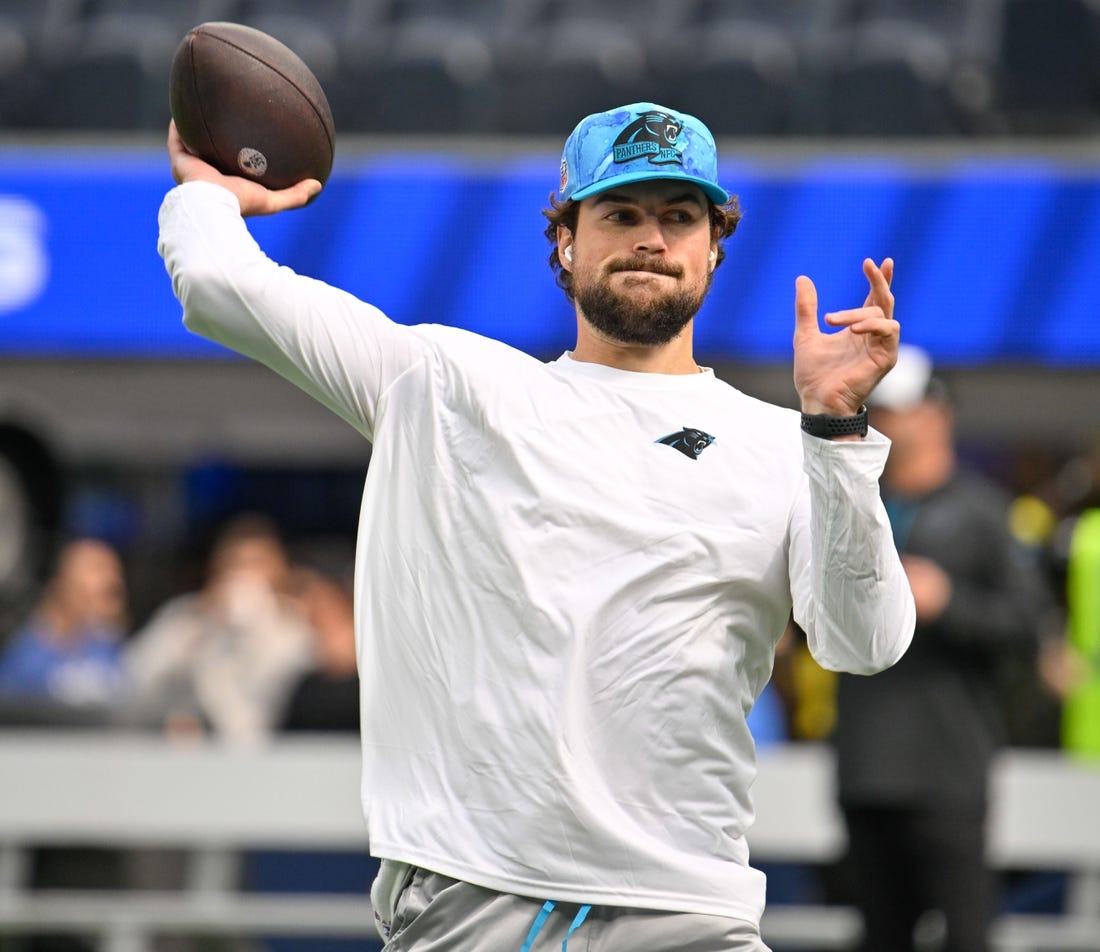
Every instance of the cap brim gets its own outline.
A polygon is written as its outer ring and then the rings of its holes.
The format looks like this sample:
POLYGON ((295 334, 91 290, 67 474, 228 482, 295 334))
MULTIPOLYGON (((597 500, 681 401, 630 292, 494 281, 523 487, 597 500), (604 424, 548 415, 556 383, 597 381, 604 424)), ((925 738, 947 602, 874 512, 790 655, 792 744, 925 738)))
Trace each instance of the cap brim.
POLYGON ((589 186, 577 190, 569 196, 571 200, 580 200, 621 185, 638 182, 657 180, 682 181, 698 186, 714 204, 723 205, 730 201, 731 196, 719 186, 703 178, 682 174, 670 174, 666 172, 645 170, 625 173, 603 179, 589 186))

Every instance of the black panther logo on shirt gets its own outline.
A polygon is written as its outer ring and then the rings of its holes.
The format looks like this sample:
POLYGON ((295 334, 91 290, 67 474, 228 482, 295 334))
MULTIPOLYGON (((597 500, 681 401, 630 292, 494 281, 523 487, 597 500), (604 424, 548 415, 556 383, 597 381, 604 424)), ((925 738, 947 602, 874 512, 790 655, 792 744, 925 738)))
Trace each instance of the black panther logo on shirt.
POLYGON ((651 164, 682 164, 681 148, 675 146, 683 126, 682 122, 665 113, 653 111, 642 114, 622 131, 614 143, 612 153, 614 163, 626 162, 646 156, 651 164))
POLYGON ((673 447, 690 459, 696 460, 705 449, 714 442, 715 437, 701 430, 694 428, 685 428, 679 431, 660 438, 654 442, 673 447))

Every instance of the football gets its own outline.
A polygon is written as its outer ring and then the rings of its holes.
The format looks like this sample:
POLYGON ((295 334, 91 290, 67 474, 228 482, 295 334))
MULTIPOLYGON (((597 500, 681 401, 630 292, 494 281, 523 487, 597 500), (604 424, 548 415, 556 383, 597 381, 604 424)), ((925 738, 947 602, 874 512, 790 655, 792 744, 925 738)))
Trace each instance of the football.
POLYGON ((248 177, 271 189, 285 188, 307 177, 326 183, 334 161, 335 133, 331 109, 320 82, 301 58, 280 41, 258 29, 231 22, 206 22, 190 30, 177 47, 171 67, 169 89, 170 110, 183 144, 223 173, 248 177))

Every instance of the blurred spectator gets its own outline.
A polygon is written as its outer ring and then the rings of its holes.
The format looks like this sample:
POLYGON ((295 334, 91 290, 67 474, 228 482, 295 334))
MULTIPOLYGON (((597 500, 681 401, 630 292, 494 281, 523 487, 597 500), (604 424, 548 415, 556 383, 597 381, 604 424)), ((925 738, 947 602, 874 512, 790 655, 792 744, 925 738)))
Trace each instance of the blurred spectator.
POLYGON ((0 657, 0 692, 15 698, 34 698, 69 705, 106 705, 121 701, 125 688, 121 662, 122 642, 127 622, 127 591, 121 558, 109 544, 93 539, 79 539, 67 543, 61 551, 55 571, 27 621, 17 630, 0 657))
POLYGON ((0 646, 41 596, 44 583, 52 571, 59 553, 62 515, 67 487, 61 462, 45 438, 33 429, 13 421, 0 421, 0 646))
MULTIPOLYGON (((127 624, 127 588, 121 559, 112 546, 89 537, 65 542, 36 606, 0 655, 0 692, 5 698, 4 720, 20 724, 89 725, 109 722, 126 693, 122 667, 122 643, 127 624)), ((28 880, 34 888, 110 888, 119 885, 122 859, 119 850, 48 847, 32 851, 28 880)), ((26 938, 26 952, 89 952, 91 945, 64 935, 51 934, 44 922, 42 931, 26 938)))
POLYGON ((793 741, 823 741, 831 735, 836 721, 836 672, 825 670, 813 659, 803 630, 792 621, 776 649, 776 661, 772 679, 782 695, 786 711, 789 739, 793 741))
POLYGON ((1051 647, 1044 658, 1044 674, 1063 699, 1062 746, 1070 753, 1092 757, 1100 756, 1100 441, 1096 441, 1082 454, 1070 461, 1060 476, 1062 519, 1053 535, 1051 549, 1059 591, 1063 598, 1065 639, 1051 647))
POLYGON ((1065 749, 1073 753, 1093 757, 1100 756, 1100 509, 1092 508, 1081 514, 1074 525, 1068 557, 1066 600, 1069 643, 1077 659, 1073 678, 1067 679, 1064 707, 1063 740, 1065 749))
POLYGON ((290 692, 280 725, 284 731, 359 732, 359 686, 352 595, 343 584, 318 573, 302 569, 298 574, 298 593, 314 639, 313 666, 303 673, 290 692))
MULTIPOLYGON (((292 690, 279 726, 287 733, 306 732, 335 733, 354 740, 359 732, 359 689, 352 594, 344 583, 321 572, 303 569, 296 572, 296 590, 314 636, 314 665, 300 676, 292 690)), ((245 880, 250 889, 268 892, 322 892, 366 896, 380 866, 368 851, 251 851, 246 859, 245 880)), ((296 939, 271 935, 264 938, 263 945, 268 952, 372 952, 381 945, 349 940, 296 939)))
POLYGON ((208 564, 206 580, 201 590, 174 598, 158 610, 147 625, 135 635, 126 653, 126 667, 136 693, 138 710, 160 722, 171 732, 202 731, 229 739, 251 741, 267 736, 276 726, 292 682, 311 664, 312 644, 310 629, 291 592, 292 570, 285 547, 273 524, 264 517, 248 514, 229 522, 217 537, 208 564))
POLYGON ((1057 603, 1046 624, 1039 659, 1039 686, 1020 693, 1013 708, 1018 736, 1027 744, 1062 748, 1073 753, 1100 756, 1100 597, 1100 455, 1100 439, 1094 439, 1058 467, 1047 467, 1013 503, 1013 532, 1030 550, 1047 575, 1057 603), (1027 728, 1019 731, 1021 721, 1027 728))
POLYGON ((866 920, 865 948, 878 952, 913 949, 917 927, 941 932, 944 952, 982 952, 996 895, 985 857, 988 767, 1005 734, 999 676, 1003 661, 1021 651, 1034 655, 1046 599, 1036 563, 1022 553, 1008 529, 1009 494, 999 485, 960 464, 955 451, 952 405, 925 352, 903 345, 897 364, 872 395, 874 425, 894 441, 883 477, 883 495, 915 599, 918 626, 911 648, 894 667, 872 678, 840 676, 836 732, 839 796, 849 832, 848 870, 854 899, 866 920))
POLYGON ((1100 437, 1095 437, 1084 450, 1072 457, 1064 466, 1055 479, 1055 493, 1059 515, 1070 516, 1092 509, 1100 508, 1100 437))

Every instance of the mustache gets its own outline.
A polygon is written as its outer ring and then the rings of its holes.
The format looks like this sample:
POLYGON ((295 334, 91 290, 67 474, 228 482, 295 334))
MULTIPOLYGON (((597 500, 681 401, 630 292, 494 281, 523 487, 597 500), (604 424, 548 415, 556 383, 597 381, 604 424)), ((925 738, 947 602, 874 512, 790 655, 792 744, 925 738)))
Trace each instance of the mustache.
POLYGON ((610 263, 608 267, 608 273, 614 273, 624 271, 646 271, 662 275, 678 278, 683 277, 683 268, 679 265, 660 258, 641 256, 635 256, 629 258, 619 259, 610 263))

